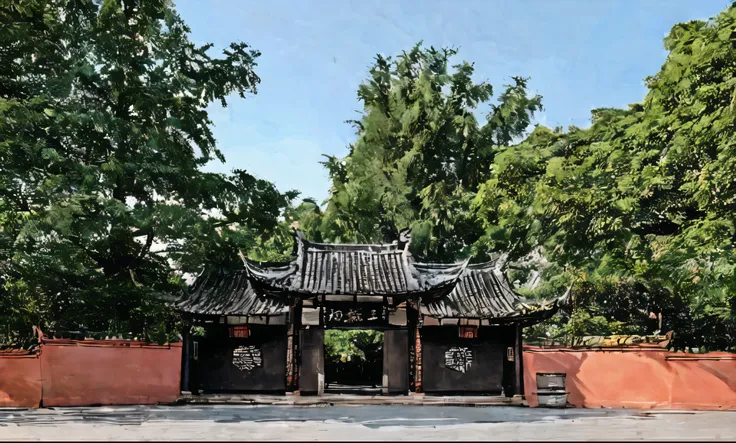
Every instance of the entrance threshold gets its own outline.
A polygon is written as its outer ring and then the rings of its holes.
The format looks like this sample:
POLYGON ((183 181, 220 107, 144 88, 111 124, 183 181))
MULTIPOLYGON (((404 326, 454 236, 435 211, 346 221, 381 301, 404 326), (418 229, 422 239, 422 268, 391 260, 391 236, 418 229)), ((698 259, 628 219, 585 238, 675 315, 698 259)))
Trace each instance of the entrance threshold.
POLYGON ((502 406, 528 406, 527 402, 520 397, 490 396, 426 396, 422 394, 396 395, 374 395, 338 394, 326 393, 320 396, 301 396, 297 393, 289 393, 285 395, 253 395, 243 394, 231 395, 219 394, 183 395, 178 399, 177 404, 216 404, 294 406, 307 407, 377 405, 433 406, 456 406, 479 407, 502 406))
POLYGON ((325 394, 343 394, 366 395, 380 395, 382 391, 382 386, 360 385, 348 385, 336 383, 330 383, 325 386, 325 394))

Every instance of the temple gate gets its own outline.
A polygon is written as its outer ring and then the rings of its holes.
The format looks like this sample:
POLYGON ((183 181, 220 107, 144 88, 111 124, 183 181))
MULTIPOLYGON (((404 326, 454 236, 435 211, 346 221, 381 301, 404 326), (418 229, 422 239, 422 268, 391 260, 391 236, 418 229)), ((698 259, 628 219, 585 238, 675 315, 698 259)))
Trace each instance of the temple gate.
POLYGON ((182 390, 196 392, 278 392, 299 390, 303 394, 323 394, 325 387, 325 365, 324 334, 326 329, 376 329, 384 332, 382 392, 386 394, 406 394, 410 392, 504 395, 521 395, 523 391, 521 344, 521 328, 546 319, 556 311, 558 302, 529 303, 513 291, 502 269, 504 255, 488 263, 471 265, 466 261, 448 264, 418 262, 409 253, 410 234, 403 230, 399 240, 389 244, 331 244, 311 242, 296 230, 293 259, 285 263, 265 264, 244 260, 244 269, 230 273, 214 270, 203 273, 177 305, 200 336, 185 333, 182 390))

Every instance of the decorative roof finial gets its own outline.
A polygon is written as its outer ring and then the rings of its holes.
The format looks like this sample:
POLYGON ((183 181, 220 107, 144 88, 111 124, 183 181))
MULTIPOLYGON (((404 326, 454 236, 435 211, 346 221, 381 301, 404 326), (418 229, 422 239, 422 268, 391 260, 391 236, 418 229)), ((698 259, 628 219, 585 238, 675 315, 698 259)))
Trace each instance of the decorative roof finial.
POLYGON ((293 232, 292 235, 302 240, 306 240, 306 237, 303 231, 296 226, 293 226, 292 224, 292 228, 293 232))
POLYGON ((408 252, 409 246, 411 243, 411 228, 405 228, 399 232, 398 248, 408 252))
POLYGON ((304 257, 304 244, 308 242, 304 233, 301 229, 296 228, 292 228, 292 235, 294 238, 294 245, 292 255, 297 257, 300 264, 304 257))

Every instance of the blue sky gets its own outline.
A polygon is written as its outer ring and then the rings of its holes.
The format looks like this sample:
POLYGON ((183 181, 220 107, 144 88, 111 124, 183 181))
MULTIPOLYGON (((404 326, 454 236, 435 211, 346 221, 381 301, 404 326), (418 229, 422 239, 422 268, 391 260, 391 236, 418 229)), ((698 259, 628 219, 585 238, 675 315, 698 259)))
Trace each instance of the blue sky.
POLYGON ((355 118, 361 106, 355 93, 376 54, 395 55, 423 40, 426 46, 452 46, 459 49, 458 58, 476 63, 476 81, 489 80, 497 91, 515 75, 531 77, 530 90, 543 96, 545 111, 537 116, 537 122, 550 126, 588 126, 590 109, 601 107, 622 107, 642 99, 646 91, 643 78, 656 73, 666 58, 662 40, 674 23, 712 17, 728 6, 728 0, 582 0, 486 1, 293 0, 178 0, 175 7, 192 30, 191 38, 196 44, 211 43, 221 49, 233 41, 244 41, 262 52, 256 72, 262 79, 257 94, 244 100, 234 97, 226 109, 217 104, 210 107, 216 139, 228 163, 211 162, 205 169, 222 172, 240 168, 275 183, 280 190, 299 189, 303 196, 323 200, 328 196, 329 180, 320 162, 322 154, 344 156, 355 137, 353 129, 343 121, 355 118))

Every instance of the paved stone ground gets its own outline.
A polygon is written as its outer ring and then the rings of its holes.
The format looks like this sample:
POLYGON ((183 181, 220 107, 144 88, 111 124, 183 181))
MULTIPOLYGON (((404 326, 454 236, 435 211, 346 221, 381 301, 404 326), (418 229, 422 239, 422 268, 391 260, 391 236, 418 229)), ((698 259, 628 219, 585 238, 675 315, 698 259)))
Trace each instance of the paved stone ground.
POLYGON ((183 406, 71 408, 31 410, 0 410, 0 440, 308 440, 510 440, 736 440, 736 412, 637 412, 629 410, 594 409, 535 409, 514 407, 396 406, 351 406, 317 407, 208 405, 200 406, 183 406))

